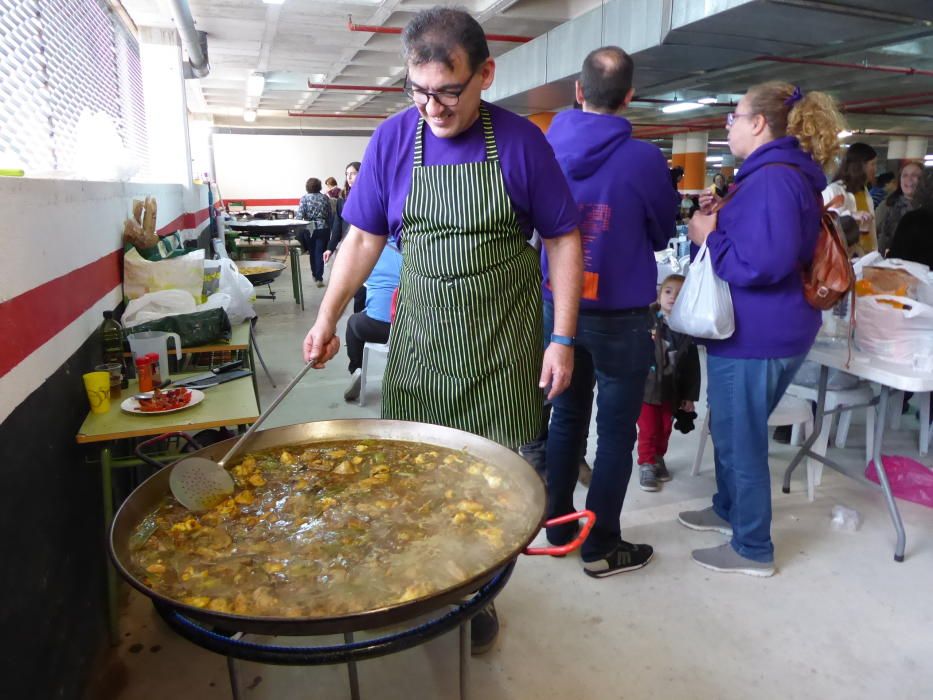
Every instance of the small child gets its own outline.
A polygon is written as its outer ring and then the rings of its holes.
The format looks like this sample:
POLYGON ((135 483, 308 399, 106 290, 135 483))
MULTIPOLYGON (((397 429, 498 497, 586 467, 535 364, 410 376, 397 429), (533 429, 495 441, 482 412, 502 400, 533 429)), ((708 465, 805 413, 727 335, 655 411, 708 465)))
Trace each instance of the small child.
POLYGON ((846 240, 847 250, 850 258, 858 258, 862 257, 866 254, 860 244, 860 239, 861 233, 857 222, 852 216, 844 215, 839 217, 838 222, 846 240))
POLYGON ((655 345, 655 362, 646 381, 642 410, 638 422, 638 461, 640 469, 640 489, 647 491, 657 491, 660 487, 659 482, 671 481, 671 476, 664 461, 673 425, 674 414, 680 411, 693 414, 701 383, 699 356, 693 338, 670 330, 667 321, 685 279, 682 275, 673 274, 665 278, 661 285, 658 300, 651 308, 654 313, 655 325, 652 334, 655 345))

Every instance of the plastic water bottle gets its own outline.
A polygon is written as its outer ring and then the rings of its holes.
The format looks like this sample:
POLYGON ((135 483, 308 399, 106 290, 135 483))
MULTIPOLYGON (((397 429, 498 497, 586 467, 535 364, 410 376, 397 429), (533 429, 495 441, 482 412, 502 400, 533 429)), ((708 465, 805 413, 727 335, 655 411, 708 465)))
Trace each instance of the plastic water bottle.
POLYGON ((103 312, 104 321, 100 327, 100 334, 103 363, 119 363, 123 369, 121 371, 122 375, 121 386, 125 389, 128 385, 126 368, 123 355, 123 329, 120 323, 114 319, 112 311, 108 310, 103 312))
POLYGON ((836 331, 834 335, 838 338, 843 338, 847 339, 850 331, 849 322, 849 304, 850 302, 849 295, 844 295, 832 309, 832 314, 834 318, 836 331))
POLYGON ((833 529, 840 531, 854 532, 858 530, 862 521, 860 514, 854 509, 841 505, 835 505, 832 510, 831 525, 833 529))

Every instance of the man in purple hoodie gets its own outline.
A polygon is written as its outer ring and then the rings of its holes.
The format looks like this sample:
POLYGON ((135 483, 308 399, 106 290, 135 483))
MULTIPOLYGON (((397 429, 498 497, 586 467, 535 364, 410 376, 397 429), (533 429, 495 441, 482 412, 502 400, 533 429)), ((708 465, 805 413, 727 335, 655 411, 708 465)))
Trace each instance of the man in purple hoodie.
MULTIPOLYGON (((654 251, 663 249, 673 234, 678 197, 672 186, 667 162, 657 147, 632 139, 632 125, 619 114, 633 98, 633 60, 619 47, 603 47, 588 54, 575 90, 583 109, 561 112, 553 121, 547 134, 580 211, 580 230, 584 248, 584 282, 575 339, 573 374, 569 388, 554 400, 547 445, 548 518, 574 511, 573 498, 581 447, 587 433, 594 381, 598 385, 597 420, 598 439, 597 452, 586 507, 596 513, 596 524, 581 549, 585 573, 598 578, 639 568, 647 564, 653 553, 651 546, 623 541, 619 519, 632 468, 632 455, 645 381, 654 356, 648 307, 655 300, 657 272, 654 251)), ((546 338, 550 336, 554 312, 547 257, 543 257, 546 338)), ((576 524, 548 528, 547 537, 554 545, 564 544, 575 536, 576 524)))

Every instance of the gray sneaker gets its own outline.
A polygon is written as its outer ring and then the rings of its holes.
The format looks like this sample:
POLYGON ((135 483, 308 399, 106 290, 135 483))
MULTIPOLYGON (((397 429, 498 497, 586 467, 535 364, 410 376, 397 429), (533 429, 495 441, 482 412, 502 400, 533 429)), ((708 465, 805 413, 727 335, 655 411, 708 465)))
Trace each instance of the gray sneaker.
POLYGON ((655 467, 656 478, 660 482, 668 482, 672 480, 672 477, 666 466, 666 464, 663 457, 658 457, 655 467))
POLYGON ((759 577, 770 577, 776 572, 773 562, 759 562, 740 556, 728 542, 716 547, 693 550, 692 555, 693 560, 701 566, 714 571, 725 573, 737 573, 759 577))
POLYGON ((691 511, 681 512, 678 517, 679 522, 686 527, 698 531, 714 531, 727 536, 732 536, 733 532, 730 523, 719 516, 711 506, 707 508, 699 511, 691 511))
POLYGON ((640 474, 639 486, 643 491, 654 492, 658 491, 660 488, 656 473, 656 466, 653 464, 639 464, 640 474))
POLYGON ((359 397, 361 388, 361 369, 357 368, 351 375, 351 383, 344 393, 344 399, 348 402, 356 401, 359 397))

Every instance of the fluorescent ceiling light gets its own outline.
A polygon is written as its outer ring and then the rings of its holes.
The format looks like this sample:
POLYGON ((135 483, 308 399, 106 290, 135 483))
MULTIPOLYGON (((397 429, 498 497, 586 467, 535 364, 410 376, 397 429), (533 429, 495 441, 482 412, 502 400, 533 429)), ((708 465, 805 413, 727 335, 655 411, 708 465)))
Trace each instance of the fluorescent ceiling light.
POLYGON ((250 123, 255 122, 257 117, 257 111, 254 109, 246 109, 243 113, 243 121, 250 123))
POLYGON ((839 132, 838 131, 837 137, 840 139, 844 139, 849 137, 853 135, 853 132, 852 132, 848 130, 843 130, 839 132))
POLYGON ((708 156, 706 159, 707 162, 719 162, 723 161, 723 156, 708 156))
POLYGON ((717 97, 705 97, 697 100, 698 103, 705 105, 709 104, 713 104, 717 102, 717 97))
POLYGON ((708 145, 727 146, 729 145, 729 141, 710 140, 712 141, 708 141, 708 145))
POLYGON ((265 81, 264 75, 260 73, 252 73, 247 79, 247 86, 246 84, 247 95, 251 97, 260 97, 263 92, 265 81))
POLYGON ((264 3, 268 5, 281 5, 286 1, 284 0, 263 0, 264 3))
POLYGON ((664 113, 678 113, 697 109, 704 106, 696 102, 679 102, 665 106, 660 110, 664 113))

